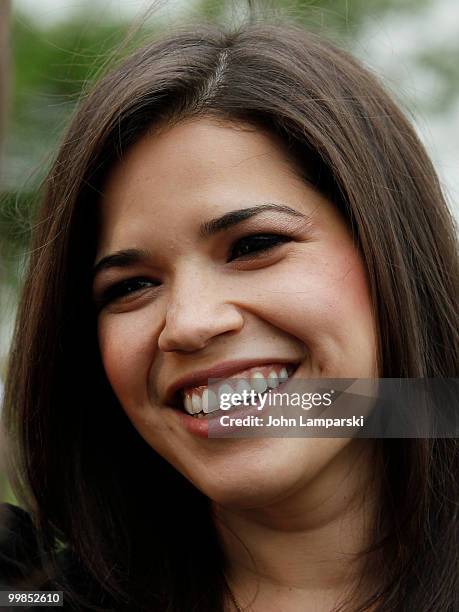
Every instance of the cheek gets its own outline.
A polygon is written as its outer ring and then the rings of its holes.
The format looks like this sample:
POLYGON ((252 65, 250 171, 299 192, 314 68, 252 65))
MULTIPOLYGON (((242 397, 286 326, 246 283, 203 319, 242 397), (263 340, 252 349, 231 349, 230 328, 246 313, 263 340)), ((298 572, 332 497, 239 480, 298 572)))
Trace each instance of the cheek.
POLYGON ((146 312, 148 307, 140 311, 101 315, 98 324, 98 337, 101 356, 106 374, 114 392, 125 408, 143 404, 147 396, 147 389, 148 373, 154 358, 157 339, 155 335, 155 330, 147 324, 149 318, 146 312))
POLYGON ((336 262, 333 273, 330 277, 330 283, 324 283, 324 290, 327 296, 330 308, 339 318, 335 318, 335 325, 344 327, 344 323, 348 324, 353 331, 363 329, 369 332, 369 340, 373 333, 373 313, 365 266, 357 253, 351 251, 336 262))
POLYGON ((355 254, 350 257, 346 265, 348 271, 344 271, 341 282, 337 284, 334 306, 335 318, 330 323, 333 328, 342 358, 340 375, 344 377, 372 378, 377 376, 377 335, 372 304, 367 281, 366 270, 360 258, 355 254))
POLYGON ((324 275, 323 284, 318 291, 323 299, 318 307, 319 327, 323 334, 328 350, 324 367, 328 376, 353 377, 372 377, 376 375, 376 333, 372 307, 364 265, 359 255, 352 248, 346 252, 343 248, 342 255, 334 260, 333 271, 328 275, 324 275), (327 371, 328 363, 332 367, 327 371))
POLYGON ((338 242, 325 248, 318 246, 295 256, 275 279, 276 292, 270 292, 270 301, 273 310, 279 313, 278 323, 282 319, 284 329, 302 340, 311 353, 311 364, 316 375, 335 377, 371 377, 375 375, 376 335, 371 300, 368 288, 365 267, 359 255, 352 246, 338 242))

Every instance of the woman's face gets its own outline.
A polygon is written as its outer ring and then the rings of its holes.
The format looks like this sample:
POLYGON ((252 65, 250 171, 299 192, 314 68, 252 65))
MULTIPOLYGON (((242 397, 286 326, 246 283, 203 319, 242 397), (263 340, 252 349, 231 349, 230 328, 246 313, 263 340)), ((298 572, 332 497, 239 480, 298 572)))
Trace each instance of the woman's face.
POLYGON ((192 424, 203 420, 184 416, 181 391, 206 384, 208 377, 250 376, 291 365, 297 378, 370 378, 376 376, 376 336, 364 264, 341 217, 332 204, 300 179, 280 142, 254 128, 203 118, 186 121, 146 136, 129 151, 108 177, 101 204, 101 224, 96 262, 121 251, 129 251, 104 262, 94 279, 94 297, 102 302, 98 320, 100 350, 107 377, 126 414, 145 441, 215 502, 243 507, 267 504, 304 486, 354 444, 350 439, 276 438, 208 438, 192 424), (172 394, 179 405, 171 407, 172 394))

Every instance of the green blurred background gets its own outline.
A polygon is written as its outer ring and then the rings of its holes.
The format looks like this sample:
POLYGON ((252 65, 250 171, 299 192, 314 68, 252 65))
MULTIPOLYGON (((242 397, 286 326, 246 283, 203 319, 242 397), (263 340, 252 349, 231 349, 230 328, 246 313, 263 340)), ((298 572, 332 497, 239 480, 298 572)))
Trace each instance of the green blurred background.
MULTIPOLYGON (((160 30, 188 18, 237 19, 243 15, 246 2, 214 0, 163 1, 161 9, 142 22, 143 11, 152 2, 121 0, 39 0, 15 0, 9 24, 10 50, 9 98, 0 189, 0 380, 4 377, 18 291, 29 240, 32 213, 38 200, 38 187, 46 172, 63 131, 81 94, 100 74, 108 59, 114 53, 119 56, 160 30), (125 48, 119 46, 134 23, 142 23, 125 48)), ((280 0, 258 4, 286 11, 307 27, 325 34, 350 50, 378 74, 412 118, 438 169, 453 211, 459 217, 459 3, 455 0, 280 0)), ((7 491, 2 497, 12 499, 7 491)))

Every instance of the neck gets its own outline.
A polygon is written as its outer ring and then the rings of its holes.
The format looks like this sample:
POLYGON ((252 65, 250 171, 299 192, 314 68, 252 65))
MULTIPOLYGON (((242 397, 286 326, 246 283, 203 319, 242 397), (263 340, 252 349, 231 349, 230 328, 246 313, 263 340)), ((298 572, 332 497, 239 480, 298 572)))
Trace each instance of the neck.
POLYGON ((242 606, 252 603, 255 611, 286 610, 326 610, 362 578, 363 563, 358 554, 369 544, 376 501, 374 491, 370 484, 371 468, 374 464, 371 457, 372 443, 366 440, 354 440, 314 479, 269 505, 251 508, 226 507, 213 503, 214 519, 228 564, 227 577, 235 596, 242 606))

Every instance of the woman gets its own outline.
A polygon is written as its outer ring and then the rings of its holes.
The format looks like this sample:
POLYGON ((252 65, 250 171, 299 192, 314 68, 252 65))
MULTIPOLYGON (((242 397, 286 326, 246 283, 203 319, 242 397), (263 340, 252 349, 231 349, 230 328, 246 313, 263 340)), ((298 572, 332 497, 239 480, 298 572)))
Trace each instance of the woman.
POLYGON ((456 549, 457 454, 454 439, 257 438, 224 440, 207 437, 208 421, 185 413, 198 411, 209 378, 291 377, 376 378, 455 377, 458 369, 457 254, 453 225, 433 169, 412 128, 373 76, 341 50, 295 26, 253 23, 230 32, 209 25, 180 30, 142 48, 100 81, 78 110, 46 182, 46 192, 37 222, 19 313, 6 390, 7 427, 16 443, 17 488, 36 525, 48 566, 48 588, 62 588, 72 609, 230 611, 357 610, 452 611, 457 594, 456 549))

